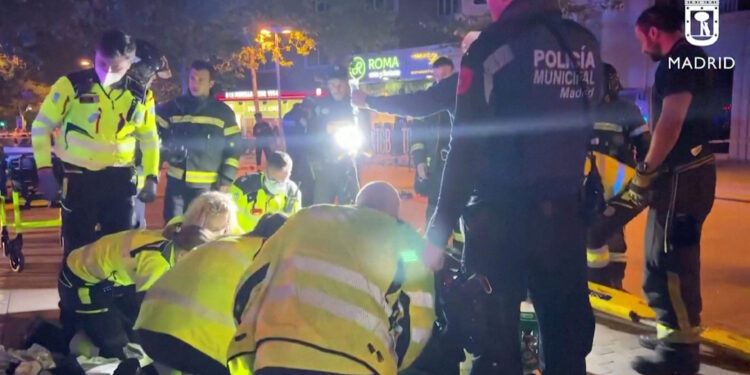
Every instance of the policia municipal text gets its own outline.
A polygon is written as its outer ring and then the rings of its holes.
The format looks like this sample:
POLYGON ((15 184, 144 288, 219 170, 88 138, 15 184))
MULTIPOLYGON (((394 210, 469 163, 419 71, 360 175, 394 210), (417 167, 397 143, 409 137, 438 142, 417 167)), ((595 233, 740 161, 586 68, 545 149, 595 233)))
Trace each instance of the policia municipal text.
POLYGON ((459 77, 455 119, 437 207, 427 231, 428 245, 423 255, 426 262, 436 269, 442 267, 442 249, 450 238, 452 224, 463 214, 466 226, 465 266, 469 272, 485 275, 491 287, 485 302, 486 324, 469 333, 480 345, 474 354, 480 356, 472 370, 478 374, 521 374, 522 370, 518 328, 520 316, 519 304, 530 290, 540 326, 546 375, 586 375, 585 358, 592 346, 594 320, 588 298, 585 241, 586 230, 580 203, 582 171, 593 126, 589 112, 601 99, 603 78, 598 43, 590 32, 574 22, 562 19, 557 0, 487 0, 493 21, 463 55, 459 77), (563 69, 578 77, 573 84, 534 81, 534 76, 563 69), (551 66, 536 57, 539 51, 570 58, 567 67, 551 66))

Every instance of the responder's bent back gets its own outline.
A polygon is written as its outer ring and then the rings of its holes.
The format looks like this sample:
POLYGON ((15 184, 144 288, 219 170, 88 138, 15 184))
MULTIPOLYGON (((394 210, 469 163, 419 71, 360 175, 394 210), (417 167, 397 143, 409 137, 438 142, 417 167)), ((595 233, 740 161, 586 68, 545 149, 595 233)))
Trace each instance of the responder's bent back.
POLYGON ((241 323, 229 351, 231 369, 238 362, 253 367, 254 373, 265 368, 280 367, 345 374, 395 374, 400 366, 408 366, 419 353, 429 337, 434 316, 433 277, 419 261, 418 249, 424 244, 419 235, 406 224, 384 213, 362 207, 318 205, 301 211, 291 218, 264 246, 248 271, 235 301, 248 301, 240 304, 237 317, 241 323))

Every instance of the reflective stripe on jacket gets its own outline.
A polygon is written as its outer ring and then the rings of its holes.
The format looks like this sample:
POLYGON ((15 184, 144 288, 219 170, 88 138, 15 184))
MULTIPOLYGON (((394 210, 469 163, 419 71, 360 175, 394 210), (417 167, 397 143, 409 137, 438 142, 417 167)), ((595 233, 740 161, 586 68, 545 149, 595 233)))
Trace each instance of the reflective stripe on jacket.
POLYGON ((117 88, 105 89, 100 85, 94 70, 90 69, 59 78, 53 85, 32 125, 32 140, 35 160, 38 167, 51 167, 51 149, 50 138, 57 127, 61 129, 55 143, 55 153, 64 162, 90 170, 99 170, 109 167, 133 166, 135 157, 136 140, 140 141, 140 148, 143 154, 142 163, 145 175, 158 176, 159 152, 159 140, 157 132, 153 93, 149 91, 145 103, 138 101, 130 91, 117 88))
POLYGON ((290 219, 265 245, 246 274, 237 294, 236 317, 239 321, 238 331, 229 349, 230 359, 238 358, 239 363, 253 363, 256 370, 265 367, 287 367, 326 372, 354 374, 396 374, 399 367, 404 368, 420 353, 429 336, 434 319, 434 277, 421 263, 419 254, 424 245, 421 237, 408 225, 380 212, 364 208, 321 205, 302 210, 290 219))
POLYGON ((138 230, 130 230, 105 236, 90 244, 71 252, 66 259, 67 267, 73 274, 87 283, 96 284, 102 281, 110 281, 119 286, 135 285, 137 292, 145 291, 166 272, 170 269, 174 262, 174 248, 173 243, 162 236, 160 231, 138 230))
POLYGON ((229 237, 209 243, 197 248, 180 260, 175 267, 155 284, 147 293, 134 328, 171 335, 221 363, 226 363, 228 346, 235 332, 235 325, 233 317, 234 295, 243 274, 251 264, 253 257, 263 243, 263 239, 257 237, 244 236, 240 237, 229 237))

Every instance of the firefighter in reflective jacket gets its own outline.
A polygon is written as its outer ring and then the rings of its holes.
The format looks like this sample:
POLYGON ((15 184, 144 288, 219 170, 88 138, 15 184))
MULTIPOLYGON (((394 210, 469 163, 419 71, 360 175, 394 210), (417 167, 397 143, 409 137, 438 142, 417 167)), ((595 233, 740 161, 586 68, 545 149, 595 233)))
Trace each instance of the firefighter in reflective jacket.
POLYGON ((214 84, 213 69, 211 65, 202 61, 195 61, 191 68, 189 85, 190 93, 179 97, 157 109, 157 119, 168 164, 168 175, 163 214, 165 222, 169 222, 173 217, 181 215, 183 211, 195 197, 208 190, 216 190, 227 191, 235 178, 239 164, 241 133, 234 114, 230 107, 211 96, 210 91, 214 84))
POLYGON ((266 172, 255 173, 243 176, 235 181, 229 189, 238 208, 238 222, 240 230, 244 233, 252 231, 260 218, 267 213, 281 212, 290 215, 300 210, 302 198, 301 193, 296 184, 290 178, 293 165, 292 160, 288 154, 280 151, 276 151, 268 155, 266 172))
POLYGON ((90 243, 95 239, 95 225, 100 224, 102 235, 130 229, 132 224, 133 204, 132 198, 136 193, 133 167, 138 139, 143 156, 142 165, 147 184, 138 198, 145 202, 151 201, 155 198, 159 159, 159 143, 154 112, 154 101, 152 92, 143 86, 137 87, 125 76, 133 64, 136 53, 136 42, 121 31, 110 31, 103 34, 96 51, 95 68, 81 71, 59 78, 53 85, 32 125, 32 141, 39 178, 39 187, 46 199, 54 202, 62 197, 62 233, 65 253, 90 243), (65 171, 61 193, 60 185, 52 173, 50 137, 58 126, 61 131, 55 142, 55 153, 63 162, 65 171))
POLYGON ((73 251, 68 256, 59 277, 58 287, 60 295, 61 322, 68 339, 72 339, 71 350, 76 353, 92 357, 98 353, 89 351, 84 347, 92 345, 99 349, 98 356, 124 358, 123 348, 129 341, 128 335, 137 314, 137 307, 132 311, 123 311, 121 301, 136 301, 135 294, 146 291, 157 280, 174 265, 184 252, 226 233, 236 224, 236 208, 228 195, 219 193, 206 193, 195 200, 186 214, 184 222, 179 226, 169 226, 163 231, 151 231, 131 230, 105 236, 93 243, 73 251), (116 290, 132 290, 120 296, 115 295, 116 290))
MULTIPOLYGON (((619 202, 616 197, 625 187, 630 179, 634 176, 637 162, 645 157, 650 141, 649 128, 636 105, 619 98, 619 91, 623 88, 615 69, 611 64, 603 64, 608 86, 603 101, 596 109, 594 115, 595 123, 594 136, 591 141, 590 156, 585 168, 585 174, 592 178, 601 178, 602 197, 612 208, 604 208, 602 215, 612 214, 615 205, 621 210, 628 210, 625 206, 626 202, 619 202), (590 174, 592 161, 596 167, 596 177, 590 174)), ((587 255, 590 281, 616 288, 621 289, 626 264, 625 253, 627 248, 624 237, 624 223, 614 223, 600 220, 593 224, 588 236, 587 255)))
POLYGON ((251 371, 258 375, 283 374, 370 374, 395 375, 400 368, 408 367, 420 353, 430 336, 434 318, 434 277, 419 260, 419 248, 424 242, 415 230, 396 218, 400 204, 397 190, 385 182, 375 182, 364 187, 357 196, 355 206, 319 205, 304 209, 291 218, 264 246, 245 275, 236 297, 239 326, 229 351, 229 364, 232 374, 247 374, 251 371))
POLYGON ((155 360, 157 369, 160 374, 174 370, 197 375, 216 375, 229 373, 226 367, 228 346, 234 336, 235 328, 233 314, 235 291, 239 286, 243 273, 248 269, 254 257, 266 238, 270 237, 286 220, 286 216, 277 213, 263 216, 253 231, 242 236, 226 237, 197 248, 177 264, 147 292, 135 325, 141 343, 149 357, 155 360))

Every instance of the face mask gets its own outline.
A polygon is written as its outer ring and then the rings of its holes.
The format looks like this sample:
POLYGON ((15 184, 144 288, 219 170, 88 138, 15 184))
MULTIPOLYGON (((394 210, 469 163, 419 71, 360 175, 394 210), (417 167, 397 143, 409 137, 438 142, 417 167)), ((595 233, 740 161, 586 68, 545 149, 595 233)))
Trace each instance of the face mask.
POLYGON ((101 83, 103 87, 108 87, 118 82, 123 78, 125 74, 123 73, 103 73, 105 74, 98 73, 99 78, 101 83))
POLYGON ((276 195, 284 193, 286 188, 286 183, 277 181, 267 178, 265 180, 265 186, 266 188, 272 195, 276 195))

